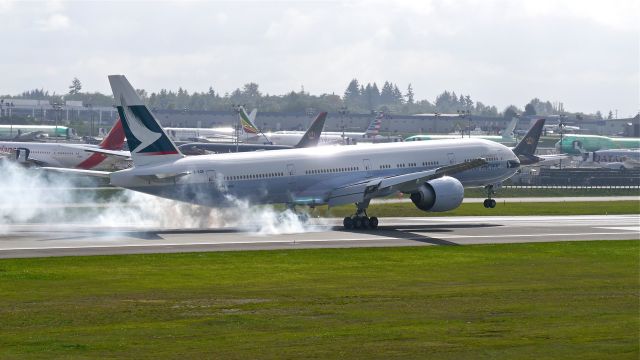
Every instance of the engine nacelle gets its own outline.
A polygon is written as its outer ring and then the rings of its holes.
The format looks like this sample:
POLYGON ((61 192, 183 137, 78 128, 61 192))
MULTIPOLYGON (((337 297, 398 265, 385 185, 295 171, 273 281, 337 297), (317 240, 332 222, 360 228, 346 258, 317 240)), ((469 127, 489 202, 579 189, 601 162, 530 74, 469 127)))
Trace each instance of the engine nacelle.
POLYGON ((445 176, 427 182, 420 186, 417 192, 411 193, 410 198, 417 208, 424 211, 441 212, 448 211, 457 208, 462 203, 464 196, 464 189, 460 181, 454 178, 445 176))

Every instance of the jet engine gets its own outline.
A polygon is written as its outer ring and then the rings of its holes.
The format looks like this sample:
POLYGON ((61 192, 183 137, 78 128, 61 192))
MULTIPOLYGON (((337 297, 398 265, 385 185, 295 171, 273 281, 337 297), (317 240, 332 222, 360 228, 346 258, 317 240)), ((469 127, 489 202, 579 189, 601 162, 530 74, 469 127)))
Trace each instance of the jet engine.
POLYGON ((457 208, 462 203, 464 195, 464 189, 460 181, 454 178, 445 176, 427 182, 420 186, 416 192, 411 193, 410 198, 417 208, 424 211, 441 212, 448 211, 457 208))

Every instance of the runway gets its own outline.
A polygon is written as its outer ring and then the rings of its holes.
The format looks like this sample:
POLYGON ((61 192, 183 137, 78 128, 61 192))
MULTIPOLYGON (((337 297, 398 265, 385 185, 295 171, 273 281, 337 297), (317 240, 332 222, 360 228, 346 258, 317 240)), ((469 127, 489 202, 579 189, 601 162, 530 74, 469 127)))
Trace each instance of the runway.
POLYGON ((27 224, 3 226, 0 236, 0 258, 55 256, 156 253, 282 249, 412 246, 446 245, 450 246, 480 244, 562 241, 640 239, 640 215, 612 215, 608 216, 551 216, 475 217, 437 217, 385 218, 380 220, 380 229, 373 231, 347 231, 340 229, 341 219, 328 219, 325 224, 314 224, 314 218, 305 232, 288 234, 262 234, 234 228, 205 229, 111 228, 73 224, 46 225, 42 224, 27 224))

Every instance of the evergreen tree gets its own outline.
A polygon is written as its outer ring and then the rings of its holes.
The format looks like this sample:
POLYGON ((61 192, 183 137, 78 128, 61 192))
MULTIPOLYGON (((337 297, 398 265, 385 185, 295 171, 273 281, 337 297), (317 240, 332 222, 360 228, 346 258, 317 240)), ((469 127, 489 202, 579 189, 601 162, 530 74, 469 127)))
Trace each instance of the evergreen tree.
POLYGON ((524 113, 522 114, 525 115, 532 116, 537 114, 534 105, 531 103, 527 103, 529 104, 526 104, 524 113))
POLYGON ((393 102, 393 87, 391 83, 387 81, 384 82, 380 95, 380 104, 387 105, 394 103, 393 102))
POLYGON ((405 95, 406 99, 406 103, 412 105, 414 104, 414 92, 413 92, 411 83, 409 83, 407 89, 407 91, 405 95))
POLYGON ((82 88, 82 86, 80 80, 76 77, 74 77, 70 86, 69 87, 69 94, 71 95, 75 95, 79 94, 82 88))
POLYGON ((344 102, 349 106, 351 106, 355 105, 359 101, 360 95, 360 86, 357 79, 353 79, 348 85, 347 89, 345 91, 343 98, 344 102))

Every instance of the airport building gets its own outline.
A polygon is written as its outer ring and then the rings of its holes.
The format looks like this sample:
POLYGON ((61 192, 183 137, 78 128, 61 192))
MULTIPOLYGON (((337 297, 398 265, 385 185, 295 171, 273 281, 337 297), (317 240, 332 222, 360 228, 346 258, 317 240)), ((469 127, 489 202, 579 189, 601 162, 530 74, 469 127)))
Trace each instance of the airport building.
MULTIPOLYGON (((109 128, 118 116, 114 107, 94 106, 77 101, 67 101, 61 104, 52 104, 44 100, 14 99, 0 99, 0 118, 20 117, 34 119, 39 123, 64 125, 79 121, 91 124, 96 128, 109 128)), ((507 124, 509 120, 502 117, 472 116, 460 116, 456 114, 433 114, 403 115, 389 114, 381 126, 381 131, 388 134, 450 133, 478 129, 493 134, 499 133, 507 124)), ((233 111, 198 111, 186 109, 178 110, 153 110, 161 124, 168 127, 187 127, 200 128, 237 125, 237 117, 233 111)), ((566 124, 579 127, 587 133, 609 136, 613 135, 640 136, 640 114, 632 118, 605 120, 580 120, 573 118, 567 118, 562 121, 566 124)), ((308 109, 304 112, 259 112, 256 121, 258 127, 265 131, 272 130, 302 130, 307 128, 319 110, 315 109, 308 109)), ((348 113, 350 114, 329 113, 325 127, 325 131, 363 131, 375 115, 348 113)), ((533 119, 540 116, 523 117, 518 125, 517 130, 526 130, 533 119)), ((561 119, 557 116, 547 117, 547 124, 555 124, 561 119)))

